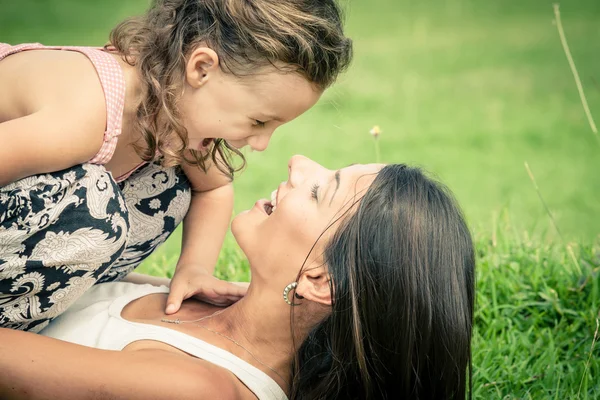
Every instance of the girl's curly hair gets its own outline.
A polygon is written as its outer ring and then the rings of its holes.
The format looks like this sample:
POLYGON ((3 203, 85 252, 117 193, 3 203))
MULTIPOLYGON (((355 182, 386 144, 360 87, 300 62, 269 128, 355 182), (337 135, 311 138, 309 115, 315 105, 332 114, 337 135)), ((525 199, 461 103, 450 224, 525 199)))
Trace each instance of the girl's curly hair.
POLYGON ((234 173, 243 167, 245 161, 241 153, 222 139, 216 139, 207 153, 191 150, 192 160, 185 153, 188 141, 186 128, 182 124, 177 104, 181 97, 185 73, 186 57, 198 44, 209 46, 218 54, 223 71, 240 77, 250 75, 259 68, 271 65, 282 71, 298 73, 322 91, 331 85, 339 73, 346 69, 352 59, 352 41, 343 34, 341 11, 335 0, 156 0, 145 15, 128 19, 119 24, 110 34, 110 42, 106 47, 121 54, 128 63, 137 68, 143 83, 143 99, 137 109, 136 125, 143 137, 143 144, 134 144, 137 153, 145 161, 153 160, 157 152, 163 155, 163 166, 173 166, 185 163, 198 166, 206 172, 211 163, 232 179, 234 173), (240 156, 243 162, 237 169, 232 163, 232 154, 240 156))

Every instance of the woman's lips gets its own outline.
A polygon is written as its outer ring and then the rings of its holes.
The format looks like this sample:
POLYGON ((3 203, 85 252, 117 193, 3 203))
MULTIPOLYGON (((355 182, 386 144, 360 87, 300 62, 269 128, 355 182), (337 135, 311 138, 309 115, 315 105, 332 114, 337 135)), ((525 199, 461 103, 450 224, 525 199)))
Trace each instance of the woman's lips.
POLYGON ((280 200, 280 194, 282 193, 281 189, 285 187, 287 183, 288 182, 282 182, 278 187, 276 190, 271 193, 271 204, 273 208, 273 212, 274 212, 279 204, 280 200))
POLYGON ((267 211, 272 209, 271 202, 265 199, 261 199, 256 202, 254 207, 259 209, 258 210, 268 216, 271 214, 267 211))
POLYGON ((279 185, 277 190, 272 192, 270 201, 266 199, 261 199, 256 202, 254 207, 258 208, 260 211, 268 216, 272 215, 275 211, 277 207, 279 201, 280 189, 285 186, 286 182, 279 185))

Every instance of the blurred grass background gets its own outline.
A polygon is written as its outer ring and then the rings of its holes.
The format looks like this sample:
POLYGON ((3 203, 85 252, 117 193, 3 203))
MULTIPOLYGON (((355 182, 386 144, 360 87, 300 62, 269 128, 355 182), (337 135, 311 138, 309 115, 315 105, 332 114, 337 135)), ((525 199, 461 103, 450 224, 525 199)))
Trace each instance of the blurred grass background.
MULTIPOLYGON (((541 189, 563 232, 568 238, 589 243, 600 233, 600 183, 598 179, 600 146, 593 136, 585 117, 553 20, 552 2, 548 0, 507 0, 496 2, 469 0, 436 0, 425 2, 413 0, 346 0, 347 32, 355 41, 355 59, 351 68, 311 111, 277 131, 267 152, 247 154, 249 166, 236 180, 236 212, 248 208, 260 197, 266 197, 287 174, 286 161, 294 154, 304 154, 329 167, 336 168, 352 162, 372 162, 375 157, 372 139, 367 131, 374 125, 381 125, 382 161, 387 162, 407 162, 422 166, 440 177, 454 191, 475 231, 491 232, 494 218, 504 209, 508 209, 523 231, 552 236, 547 217, 527 176, 522 162, 528 161, 541 189)), ((124 17, 142 13, 150 2, 141 0, 91 2, 74 0, 18 1, 0 0, 0 40, 11 43, 38 41, 48 44, 103 45, 112 27, 124 17)), ((592 109, 600 116, 600 44, 600 2, 596 0, 570 0, 562 6, 563 24, 592 109)))
MULTIPOLYGON (((355 59, 351 68, 311 111, 277 131, 267 152, 247 153, 248 167, 236 180, 236 212, 250 207, 258 198, 267 197, 286 176, 288 159, 295 154, 303 154, 333 169, 355 162, 374 162, 376 153, 369 131, 373 125, 381 126, 381 157, 383 162, 405 162, 422 166, 445 182, 455 193, 476 236, 478 255, 478 307, 474 342, 475 398, 492 398, 600 398, 600 363, 592 348, 600 300, 598 294, 600 214, 600 146, 588 124, 553 21, 552 0, 479 1, 475 0, 345 0, 347 31, 355 42, 355 59), (522 165, 528 161, 542 193, 573 253, 565 251, 522 165)), ((123 18, 143 12, 149 1, 0 0, 0 42, 16 43, 33 41, 51 45, 104 45, 111 28, 123 18)), ((561 3, 562 22, 593 113, 600 120, 600 0, 571 0, 561 3)), ((169 276, 178 256, 180 231, 142 265, 141 271, 169 276)), ((248 267, 229 236, 216 271, 221 277, 248 280, 248 267)))

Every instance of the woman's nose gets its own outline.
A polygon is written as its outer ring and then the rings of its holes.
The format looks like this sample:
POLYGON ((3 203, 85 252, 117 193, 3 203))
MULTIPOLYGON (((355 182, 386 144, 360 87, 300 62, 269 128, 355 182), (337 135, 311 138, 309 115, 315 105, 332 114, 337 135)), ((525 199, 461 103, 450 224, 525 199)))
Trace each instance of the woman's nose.
POLYGON ((294 187, 301 185, 304 180, 307 173, 311 166, 314 162, 306 157, 299 155, 295 155, 288 161, 288 170, 289 180, 290 184, 294 187))

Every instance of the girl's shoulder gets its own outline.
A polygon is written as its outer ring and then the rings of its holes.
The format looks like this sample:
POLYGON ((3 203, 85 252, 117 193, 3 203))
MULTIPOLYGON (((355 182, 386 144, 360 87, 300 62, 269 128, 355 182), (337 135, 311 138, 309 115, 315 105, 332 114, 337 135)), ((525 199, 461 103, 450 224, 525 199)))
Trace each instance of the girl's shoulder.
POLYGON ((41 49, 12 54, 0 61, 0 86, 2 93, 0 97, 0 138, 6 145, 6 152, 0 151, 0 185, 29 175, 60 170, 89 160, 100 150, 107 125, 107 108, 103 89, 95 67, 85 55, 78 52, 41 49))
POLYGON ((85 53, 74 51, 58 51, 57 49, 40 47, 41 48, 25 50, 11 54, 0 60, 0 85, 3 89, 3 101, 0 105, 0 121, 22 117, 58 103, 76 103, 82 106, 88 106, 91 112, 105 113, 104 91, 96 67, 85 53))

